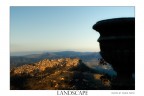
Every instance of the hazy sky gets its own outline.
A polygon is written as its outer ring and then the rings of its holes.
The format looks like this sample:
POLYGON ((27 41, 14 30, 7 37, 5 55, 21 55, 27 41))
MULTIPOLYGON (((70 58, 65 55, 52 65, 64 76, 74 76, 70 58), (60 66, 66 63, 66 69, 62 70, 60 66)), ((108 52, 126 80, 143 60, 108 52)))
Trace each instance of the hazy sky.
POLYGON ((134 12, 134 7, 11 7, 10 10, 10 48, 11 52, 16 52, 37 51, 73 51, 99 51, 99 45, 97 41, 98 37, 99 37, 99 33, 92 29, 92 27, 97 21, 105 19, 121 17, 134 17, 135 13, 134 12))

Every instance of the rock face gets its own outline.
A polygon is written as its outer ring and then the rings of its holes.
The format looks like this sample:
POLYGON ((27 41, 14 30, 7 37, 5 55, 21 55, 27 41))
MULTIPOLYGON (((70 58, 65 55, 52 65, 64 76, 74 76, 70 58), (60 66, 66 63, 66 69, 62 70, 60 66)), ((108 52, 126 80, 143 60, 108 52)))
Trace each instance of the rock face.
POLYGON ((107 79, 100 78, 105 75, 96 73, 96 72, 85 65, 80 59, 76 58, 73 59, 69 58, 60 58, 62 59, 57 59, 51 60, 45 59, 36 63, 32 64, 28 64, 18 67, 11 69, 11 74, 10 72, 11 77, 10 80, 10 84, 11 90, 64 90, 62 89, 68 90, 66 89, 73 90, 83 90, 87 89, 91 90, 98 89, 110 89, 110 81, 107 79))
POLYGON ((24 73, 29 74, 37 72, 42 72, 48 69, 49 68, 58 68, 62 67, 65 68, 63 67, 71 68, 78 67, 80 64, 81 63, 79 59, 72 59, 68 58, 64 59, 63 58, 61 59, 57 59, 53 60, 45 59, 37 63, 33 64, 29 64, 18 67, 11 70, 11 73, 13 70, 13 74, 17 75, 26 74, 24 73))

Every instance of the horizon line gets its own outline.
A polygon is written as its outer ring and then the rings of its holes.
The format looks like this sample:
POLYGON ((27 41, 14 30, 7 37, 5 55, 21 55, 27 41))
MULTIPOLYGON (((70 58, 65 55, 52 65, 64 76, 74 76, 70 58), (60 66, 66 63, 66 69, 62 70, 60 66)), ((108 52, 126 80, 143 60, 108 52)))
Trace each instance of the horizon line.
POLYGON ((14 52, 10 52, 10 56, 21 56, 35 54, 41 54, 50 52, 54 53, 52 52, 82 52, 80 53, 87 52, 101 52, 99 51, 70 51, 64 50, 66 51, 28 51, 14 52))

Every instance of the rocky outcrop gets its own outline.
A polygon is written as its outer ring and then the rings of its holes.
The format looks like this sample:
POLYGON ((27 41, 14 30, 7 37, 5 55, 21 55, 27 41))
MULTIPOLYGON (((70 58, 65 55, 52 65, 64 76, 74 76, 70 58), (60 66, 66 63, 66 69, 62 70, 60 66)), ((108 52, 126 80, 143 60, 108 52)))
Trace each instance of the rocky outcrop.
POLYGON ((62 90, 65 89, 74 90, 97 89, 110 89, 110 81, 108 80, 101 80, 101 76, 105 76, 103 74, 99 74, 95 71, 86 66, 80 59, 76 58, 72 59, 73 58, 62 58, 60 59, 55 59, 53 60, 45 59, 36 63, 32 64, 28 64, 18 67, 11 69, 11 82, 10 80, 11 85, 12 86, 10 86, 12 90, 18 89, 19 90, 24 89, 28 90, 32 89, 33 90, 37 89, 44 90, 42 89, 49 90, 54 90, 58 89, 62 90), (106 81, 107 82, 106 84, 102 81, 106 81))
POLYGON ((77 67, 81 65, 79 64, 83 65, 82 64, 81 60, 76 58, 77 59, 64 58, 66 59, 62 58, 61 59, 57 59, 53 60, 45 59, 37 63, 33 64, 28 64, 18 67, 12 69, 11 72, 15 75, 16 75, 20 74, 18 75, 26 73, 27 74, 38 72, 42 72, 49 68, 62 68, 60 67, 64 68, 68 68, 66 69, 77 67))

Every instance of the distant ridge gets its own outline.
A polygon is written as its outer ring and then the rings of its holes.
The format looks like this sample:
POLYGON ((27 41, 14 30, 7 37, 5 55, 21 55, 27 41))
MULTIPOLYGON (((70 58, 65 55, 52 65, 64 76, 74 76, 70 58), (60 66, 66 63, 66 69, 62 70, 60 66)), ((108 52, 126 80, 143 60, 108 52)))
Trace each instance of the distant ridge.
POLYGON ((33 54, 22 56, 10 56, 10 66, 13 67, 19 66, 25 64, 34 63, 44 59, 51 59, 66 58, 79 58, 83 60, 85 62, 87 62, 94 59, 98 59, 102 57, 100 56, 99 52, 83 52, 67 51, 63 51, 61 52, 47 52, 39 54, 33 54))

